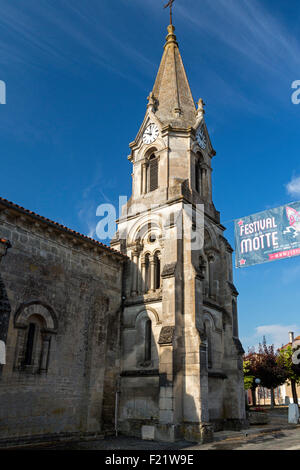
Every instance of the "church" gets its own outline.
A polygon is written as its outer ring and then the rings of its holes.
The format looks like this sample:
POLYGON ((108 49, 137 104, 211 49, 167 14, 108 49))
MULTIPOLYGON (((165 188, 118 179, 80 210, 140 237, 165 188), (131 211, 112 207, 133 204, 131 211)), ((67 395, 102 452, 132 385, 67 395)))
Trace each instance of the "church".
POLYGON ((97 438, 119 434, 147 439, 173 442, 180 439, 197 442, 212 441, 214 430, 246 428, 242 357, 244 352, 238 336, 237 291, 233 283, 232 248, 224 236, 224 229, 212 198, 212 160, 215 154, 205 121, 204 103, 202 99, 195 105, 180 53, 174 26, 169 24, 162 58, 152 91, 149 96, 144 120, 135 139, 130 145, 129 161, 132 165, 132 194, 117 222, 118 228, 110 247, 0 197, 0 445, 82 438, 97 438))

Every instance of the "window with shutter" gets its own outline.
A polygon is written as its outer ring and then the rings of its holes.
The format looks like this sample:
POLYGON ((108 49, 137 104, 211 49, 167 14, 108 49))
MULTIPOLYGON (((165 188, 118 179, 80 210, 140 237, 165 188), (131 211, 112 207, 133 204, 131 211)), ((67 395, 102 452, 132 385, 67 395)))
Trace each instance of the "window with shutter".
POLYGON ((158 187, 158 162, 157 157, 156 159, 154 155, 151 158, 150 156, 149 167, 149 177, 148 188, 149 192, 156 190, 158 187))

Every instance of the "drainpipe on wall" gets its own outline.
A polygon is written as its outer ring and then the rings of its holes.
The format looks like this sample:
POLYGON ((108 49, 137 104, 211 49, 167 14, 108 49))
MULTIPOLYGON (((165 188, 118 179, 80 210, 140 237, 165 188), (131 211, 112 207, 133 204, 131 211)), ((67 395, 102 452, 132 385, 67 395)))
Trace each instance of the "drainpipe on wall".
POLYGON ((120 377, 118 377, 117 382, 116 394, 115 401, 115 434, 117 438, 118 436, 118 421, 119 403, 120 385, 120 377))

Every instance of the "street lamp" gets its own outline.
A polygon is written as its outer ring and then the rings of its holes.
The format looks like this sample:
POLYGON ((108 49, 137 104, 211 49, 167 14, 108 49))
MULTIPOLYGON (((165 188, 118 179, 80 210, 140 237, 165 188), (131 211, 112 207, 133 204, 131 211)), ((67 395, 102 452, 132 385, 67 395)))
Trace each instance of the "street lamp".
POLYGON ((256 378, 255 381, 256 385, 257 383, 258 389, 258 405, 260 408, 260 393, 259 386, 261 382, 262 381, 258 378, 256 378))

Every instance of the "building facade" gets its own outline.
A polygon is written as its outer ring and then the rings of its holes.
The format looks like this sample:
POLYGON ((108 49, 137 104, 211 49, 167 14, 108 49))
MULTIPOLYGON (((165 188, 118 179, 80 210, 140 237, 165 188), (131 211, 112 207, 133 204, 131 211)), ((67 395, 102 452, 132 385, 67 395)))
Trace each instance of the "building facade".
POLYGON ((116 367, 120 330, 114 326, 121 323, 123 256, 98 242, 89 239, 7 201, 0 199, 0 322, 0 340, 6 344, 5 364, 0 365, 0 444, 46 439, 101 435, 114 429, 115 415, 115 396, 118 373, 116 367))
POLYGON ((149 96, 146 114, 135 141, 130 144, 131 152, 129 159, 133 167, 132 195, 118 223, 118 231, 111 245, 128 256, 133 263, 125 278, 125 298, 122 331, 122 350, 119 411, 119 427, 125 433, 139 436, 144 434, 159 439, 173 440, 179 437, 194 440, 208 439, 213 429, 244 426, 245 420, 242 362, 243 349, 238 338, 237 309, 237 292, 232 282, 232 249, 223 234, 225 228, 220 224, 220 216, 213 203, 212 197, 211 162, 215 155, 204 119, 204 102, 200 100, 196 109, 177 43, 174 26, 170 24, 162 59, 153 89, 149 96))
POLYGON ((162 59, 153 90, 149 96, 145 118, 134 142, 130 144, 131 152, 129 159, 133 168, 132 194, 118 221, 118 229, 110 248, 0 198, 0 274, 0 341, 6 345, 6 357, 0 369, 0 441, 7 441, 58 436, 97 436, 117 432, 149 439, 168 440, 184 439, 201 442, 211 440, 213 430, 239 428, 246 426, 242 362, 243 349, 238 337, 237 295, 232 276, 232 249, 224 236, 224 229, 212 198, 212 159, 215 155, 204 119, 204 103, 200 99, 196 108, 180 54, 174 26, 170 24, 162 59))

